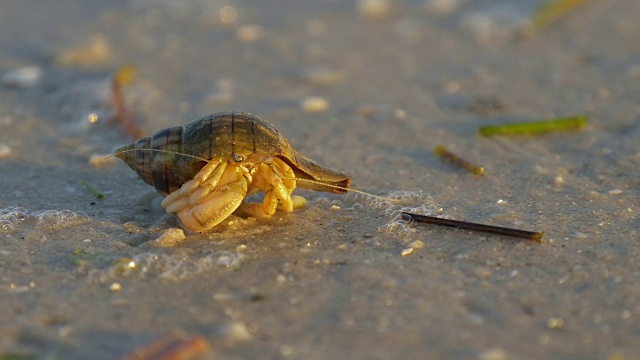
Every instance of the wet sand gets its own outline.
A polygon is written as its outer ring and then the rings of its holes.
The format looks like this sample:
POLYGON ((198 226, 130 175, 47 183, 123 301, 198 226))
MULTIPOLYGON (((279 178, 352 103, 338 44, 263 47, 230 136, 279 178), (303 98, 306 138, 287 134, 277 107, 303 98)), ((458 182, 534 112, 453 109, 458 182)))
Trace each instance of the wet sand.
MULTIPOLYGON (((522 37, 511 27, 516 15, 495 23, 488 3, 463 4, 448 14, 437 14, 421 1, 405 1, 377 14, 348 0, 327 3, 285 1, 269 6, 259 2, 121 0, 110 5, 68 0, 55 2, 8 0, 0 12, 0 212, 0 356, 18 355, 51 359, 117 359, 171 330, 204 337, 211 347, 203 358, 381 359, 400 358, 513 359, 633 359, 640 351, 640 295, 637 242, 640 237, 640 112, 639 3, 630 0, 592 1, 531 37, 522 37), (264 221, 234 215, 209 234, 189 234, 175 246, 157 248, 152 242, 180 223, 160 207, 161 196, 118 159, 95 161, 132 140, 114 120, 109 96, 110 80, 123 65, 132 65, 137 75, 123 90, 136 122, 149 133, 218 111, 248 111, 271 121, 300 152, 323 164, 352 175, 354 188, 402 200, 400 205, 361 196, 295 190, 310 201, 305 208, 264 221), (402 207, 422 213, 545 232, 544 243, 401 222, 398 213, 402 207), (579 115, 591 118, 586 130, 527 137, 479 137, 478 126, 579 115), (439 143, 486 169, 482 177, 442 161, 433 151, 439 143), (99 200, 83 184, 89 184, 105 196, 99 200)), ((510 2, 525 14, 533 14, 522 2, 510 2)))

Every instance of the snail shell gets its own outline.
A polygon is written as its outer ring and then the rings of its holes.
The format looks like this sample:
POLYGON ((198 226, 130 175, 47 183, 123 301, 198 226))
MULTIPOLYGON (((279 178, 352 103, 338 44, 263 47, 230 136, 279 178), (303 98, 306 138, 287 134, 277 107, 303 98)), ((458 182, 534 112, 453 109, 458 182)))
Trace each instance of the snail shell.
POLYGON ((203 168, 207 160, 220 157, 239 162, 247 161, 268 163, 275 157, 282 159, 293 169, 296 178, 312 180, 316 182, 298 181, 298 186, 320 191, 339 193, 346 193, 351 180, 350 176, 322 166, 296 151, 285 137, 270 123, 249 113, 224 112, 212 114, 193 121, 183 126, 165 128, 150 136, 142 138, 115 151, 115 156, 121 159, 147 183, 155 187, 161 194, 166 195, 180 188, 181 185, 190 180, 203 168))

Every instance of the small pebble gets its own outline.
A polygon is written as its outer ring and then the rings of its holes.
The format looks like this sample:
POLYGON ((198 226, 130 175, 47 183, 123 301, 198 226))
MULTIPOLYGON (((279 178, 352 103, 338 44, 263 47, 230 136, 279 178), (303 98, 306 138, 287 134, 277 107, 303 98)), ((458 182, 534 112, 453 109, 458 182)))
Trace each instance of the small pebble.
POLYGON ((628 360, 624 353, 620 352, 614 352, 606 357, 606 360, 628 360))
POLYGON ((562 328, 564 324, 564 320, 560 318, 554 317, 548 319, 546 324, 548 329, 557 329, 562 328))
POLYGON ((357 111, 358 114, 367 118, 371 118, 377 115, 378 111, 378 110, 375 106, 369 105, 363 105, 358 108, 357 111))
POLYGON ((509 359, 508 353, 503 349, 501 348, 491 348, 484 351, 479 355, 479 359, 482 360, 505 360, 509 359))
POLYGON ((414 250, 414 248, 406 248, 402 250, 401 255, 403 256, 407 256, 411 254, 414 250))
POLYGON ((392 5, 391 1, 387 0, 358 0, 357 4, 357 8, 358 14, 362 17, 366 19, 373 20, 378 20, 386 18, 390 14, 392 9, 392 5))
POLYGON ((263 27, 259 25, 247 25, 241 27, 237 30, 235 35, 237 40, 242 43, 249 43, 257 41, 263 38, 265 32, 263 27))
POLYGON ((425 6, 426 10, 430 13, 441 16, 448 15, 456 11, 462 4, 464 0, 425 0, 425 6))
POLYGON ((397 120, 400 120, 405 119, 407 114, 405 110, 400 109, 396 109, 395 111, 394 109, 394 115, 397 120))
POLYGON ((560 185, 564 184, 564 180, 562 176, 561 175, 557 175, 559 176, 556 176, 554 180, 555 184, 556 185, 560 185))
POLYGON ((304 70, 301 77, 312 85, 317 86, 327 86, 334 85, 342 81, 343 77, 343 73, 334 69, 323 67, 318 67, 304 70))
POLYGON ((630 310, 623 310, 621 314, 621 318, 624 320, 629 319, 631 316, 632 315, 630 310))
POLYGON ((2 158, 10 156, 12 152, 12 148, 9 146, 3 143, 0 143, 0 158, 2 158))
POLYGON ((415 240, 409 244, 409 248, 414 249, 419 249, 424 247, 424 242, 420 240, 415 240))
POLYGON ((41 67, 37 66, 25 66, 9 72, 5 73, 0 80, 2 84, 7 87, 13 87, 22 89, 31 88, 37 85, 41 80, 43 71, 41 67))
POLYGON ((327 110, 329 106, 329 102, 325 98, 317 96, 312 96, 305 98, 300 102, 300 106, 302 110, 308 113, 321 113, 327 110))
POLYGON ((619 189, 616 189, 608 191, 609 194, 612 195, 618 195, 623 193, 623 190, 619 189))
POLYGON ((334 211, 340 210, 341 208, 340 206, 336 205, 332 205, 330 209, 334 211))
POLYGON ((234 7, 229 5, 225 5, 220 9, 219 14, 220 20, 225 24, 231 24, 235 23, 238 17, 238 10, 234 7))
POLYGON ((282 345, 279 350, 280 350, 280 354, 284 357, 288 357, 292 355, 293 355, 294 351, 293 347, 289 345, 282 345))
POLYGON ((173 247, 177 245, 181 242, 186 238, 183 230, 176 228, 170 228, 165 231, 161 236, 154 240, 149 241, 139 246, 142 248, 152 248, 173 247))
POLYGON ((232 343, 245 342, 251 340, 252 336, 247 326, 243 323, 239 321, 235 321, 226 325, 224 328, 223 332, 225 340, 232 343))
POLYGON ((143 229, 134 222, 130 221, 123 223, 123 228, 128 232, 132 234, 136 233, 140 233, 142 230, 143 229))
POLYGON ((574 235, 575 238, 580 239, 586 239, 587 237, 587 235, 581 232, 575 232, 574 235))
POLYGON ((451 94, 452 93, 456 93, 460 91, 461 87, 461 85, 459 81, 451 81, 447 83, 446 83, 444 87, 446 92, 451 94))
POLYGON ((115 156, 110 156, 113 154, 102 154, 94 153, 90 156, 89 160, 89 164, 93 167, 98 168, 111 165, 115 163, 117 161, 116 160, 115 156))
POLYGON ((120 283, 116 282, 114 282, 109 286, 109 290, 113 292, 117 292, 121 291, 122 287, 120 283))

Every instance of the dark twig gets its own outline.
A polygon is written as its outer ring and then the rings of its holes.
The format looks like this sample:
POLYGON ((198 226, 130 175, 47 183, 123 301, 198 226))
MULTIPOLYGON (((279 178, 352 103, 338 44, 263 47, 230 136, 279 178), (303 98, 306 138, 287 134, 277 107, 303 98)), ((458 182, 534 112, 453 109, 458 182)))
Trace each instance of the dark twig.
POLYGON ((402 212, 402 216, 404 220, 430 224, 441 226, 453 227, 468 230, 508 236, 533 240, 537 242, 541 242, 545 232, 536 232, 500 227, 476 223, 469 222, 435 217, 416 214, 406 212, 402 212))

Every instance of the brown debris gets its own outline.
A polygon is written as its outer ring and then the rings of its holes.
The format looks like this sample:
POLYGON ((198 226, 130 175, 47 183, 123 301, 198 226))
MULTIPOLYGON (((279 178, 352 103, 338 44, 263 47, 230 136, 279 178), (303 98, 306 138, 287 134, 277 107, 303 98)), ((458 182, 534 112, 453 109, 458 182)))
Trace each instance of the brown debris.
POLYGON ((184 360, 201 358, 212 350, 208 341, 201 335, 189 336, 183 332, 178 330, 174 330, 153 340, 149 343, 138 347, 124 357, 123 360, 184 360))
POLYGON ((116 108, 115 120, 121 125, 125 133, 135 140, 146 136, 146 132, 135 122, 132 112, 128 107, 125 100, 122 88, 133 78, 135 71, 132 66, 123 66, 116 74, 113 78, 111 89, 113 106, 116 108))

